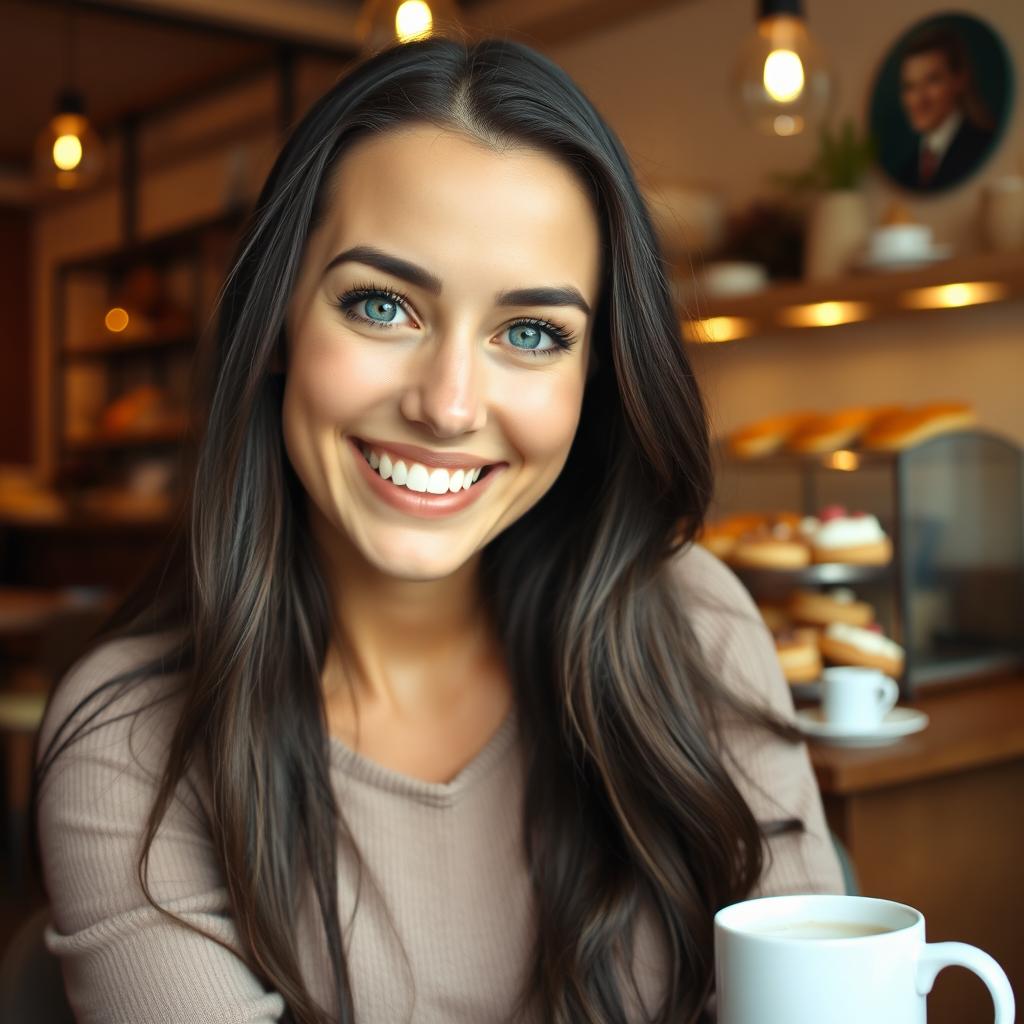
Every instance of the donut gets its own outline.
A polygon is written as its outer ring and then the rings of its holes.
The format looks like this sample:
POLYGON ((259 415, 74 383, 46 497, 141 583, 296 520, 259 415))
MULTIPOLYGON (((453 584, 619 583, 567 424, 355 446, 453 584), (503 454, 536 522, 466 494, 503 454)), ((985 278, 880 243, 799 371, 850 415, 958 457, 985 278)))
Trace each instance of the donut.
POLYGON ((873 606, 867 602, 859 601, 853 591, 846 588, 835 588, 828 592, 821 592, 802 589, 795 590, 790 596, 786 609, 791 618, 796 622, 822 626, 826 626, 833 622, 843 622, 851 625, 865 627, 874 621, 875 613, 873 606))
POLYGON ((829 624, 819 638, 820 651, 825 659, 833 664, 862 666, 879 669, 889 676, 897 679, 902 673, 904 662, 904 652, 902 647, 881 633, 880 627, 864 628, 843 623, 834 622, 829 624))
POLYGON ((739 537, 744 533, 754 529, 766 520, 763 515, 751 513, 734 515, 714 522, 706 523, 698 535, 697 542, 722 559, 727 559, 739 537))
POLYGON ((830 452, 853 445, 867 428, 883 416, 890 416, 902 410, 902 407, 889 406, 885 407, 855 407, 808 419, 794 430, 784 442, 784 447, 789 451, 806 454, 817 454, 830 452))
POLYGON ((874 515, 864 512, 855 512, 848 515, 843 506, 830 506, 822 511, 820 517, 807 517, 801 523, 800 532, 809 542, 814 563, 836 563, 866 565, 886 565, 892 560, 892 544, 874 515))
POLYGON ((737 541, 729 556, 729 563, 737 567, 792 570, 805 567, 811 563, 811 550, 806 540, 800 536, 798 528, 788 521, 777 519, 742 535, 737 541))
POLYGON ((779 415, 757 421, 740 428, 727 437, 727 449, 737 458, 747 459, 761 457, 777 451, 791 433, 808 420, 819 414, 807 411, 779 415))
POLYGON ((920 444, 934 436, 972 426, 977 422, 976 414, 969 404, 958 402, 935 402, 878 419, 866 432, 862 440, 862 446, 869 449, 890 450, 899 450, 920 444))
POLYGON ((785 677, 789 683, 805 683, 815 681, 820 677, 823 665, 816 632, 814 629, 798 628, 777 632, 774 638, 778 657, 785 677))

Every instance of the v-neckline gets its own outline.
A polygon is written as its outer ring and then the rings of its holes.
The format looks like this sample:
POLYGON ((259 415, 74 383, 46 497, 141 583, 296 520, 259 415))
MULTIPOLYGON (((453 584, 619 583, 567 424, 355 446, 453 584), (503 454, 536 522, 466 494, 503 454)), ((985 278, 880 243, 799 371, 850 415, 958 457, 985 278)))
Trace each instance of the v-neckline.
POLYGON ((352 748, 336 735, 329 734, 331 763, 334 768, 367 784, 386 791, 408 796, 421 802, 441 806, 453 803, 487 773, 509 751, 517 731, 516 707, 513 702, 501 723, 485 744, 449 782, 433 782, 407 775, 373 760, 352 748))

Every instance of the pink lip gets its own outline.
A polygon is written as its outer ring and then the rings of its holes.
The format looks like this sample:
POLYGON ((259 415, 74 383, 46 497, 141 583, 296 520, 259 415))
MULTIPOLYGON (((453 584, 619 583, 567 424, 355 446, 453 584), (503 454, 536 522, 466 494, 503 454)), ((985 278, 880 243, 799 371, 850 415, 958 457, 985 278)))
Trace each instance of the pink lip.
POLYGON ((500 460, 489 461, 465 452, 436 452, 414 445, 367 438, 358 438, 373 450, 389 452, 431 468, 443 468, 451 470, 498 464, 500 460))
POLYGON ((424 518, 440 518, 460 511, 477 501, 490 486, 493 479, 505 469, 505 464, 497 465, 468 489, 442 495, 414 492, 403 486, 398 486, 384 479, 371 467, 362 454, 359 444, 354 438, 346 438, 348 446, 353 452, 361 474, 374 494, 387 504, 400 511, 424 518))

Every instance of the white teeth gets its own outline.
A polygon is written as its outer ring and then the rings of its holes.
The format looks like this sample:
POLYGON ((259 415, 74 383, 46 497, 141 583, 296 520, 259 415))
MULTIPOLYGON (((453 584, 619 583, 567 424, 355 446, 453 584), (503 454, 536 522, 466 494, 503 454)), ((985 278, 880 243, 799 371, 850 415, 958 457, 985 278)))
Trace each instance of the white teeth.
POLYGON ((428 493, 440 495, 467 490, 478 480, 484 467, 480 466, 465 470, 461 468, 451 471, 440 468, 431 469, 419 463, 412 463, 408 465, 402 460, 393 461, 387 453, 379 455, 367 446, 361 444, 360 449, 368 463, 386 480, 390 479, 396 486, 405 486, 418 493, 428 493))
POLYGON ((427 492, 434 494, 443 494, 448 493, 450 480, 448 471, 442 468, 435 468, 429 475, 427 486, 427 492))
POLYGON ((420 493, 426 492, 429 479, 429 474, 426 468, 422 465, 417 463, 413 463, 408 472, 408 478, 406 482, 406 486, 413 491, 420 493))

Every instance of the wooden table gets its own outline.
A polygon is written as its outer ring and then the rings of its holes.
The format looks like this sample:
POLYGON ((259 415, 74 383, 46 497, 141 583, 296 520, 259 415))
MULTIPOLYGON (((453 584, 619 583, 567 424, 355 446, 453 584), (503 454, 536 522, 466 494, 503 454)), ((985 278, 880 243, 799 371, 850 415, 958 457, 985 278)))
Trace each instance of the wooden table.
MULTIPOLYGON (((828 746, 811 741, 810 748, 829 823, 849 849, 863 894, 896 900, 918 907, 926 916, 928 941, 961 940, 981 947, 997 959, 1009 975, 1018 1003, 1024 1002, 1024 673, 931 688, 908 704, 930 715, 929 727, 890 746, 858 749, 828 746)), ((941 971, 929 1000, 929 1024, 971 1024, 993 1020, 988 990, 974 975, 958 967, 941 971)))

